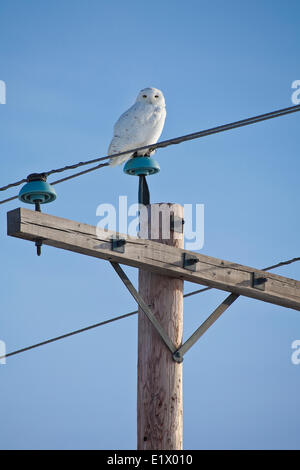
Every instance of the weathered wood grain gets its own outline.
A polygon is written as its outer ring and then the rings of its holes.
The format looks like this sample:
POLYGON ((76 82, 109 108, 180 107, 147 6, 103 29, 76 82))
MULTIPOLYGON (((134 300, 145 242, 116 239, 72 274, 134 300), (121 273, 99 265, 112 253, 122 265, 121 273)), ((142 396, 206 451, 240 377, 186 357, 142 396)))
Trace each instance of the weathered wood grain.
POLYGON ((137 238, 99 229, 93 226, 22 208, 8 212, 8 235, 33 241, 37 238, 42 238, 45 244, 79 253, 120 263, 151 271, 155 273, 169 276, 216 288, 290 308, 300 311, 300 281, 287 278, 246 266, 201 254, 189 252, 178 247, 169 246, 155 241, 137 238), (126 239, 125 253, 112 252, 110 239, 117 235, 126 239), (191 271, 183 267, 183 259, 184 253, 195 254, 198 260, 195 271, 191 271), (265 278, 264 290, 252 286, 253 273, 258 277, 265 278))
MULTIPOLYGON (((138 414, 138 450, 182 450, 182 364, 174 361, 172 355, 145 315, 140 308, 138 320, 138 373, 137 396, 138 402, 137 406, 138 414)), ((181 345, 183 329, 183 280, 139 269, 139 293, 147 305, 149 305, 152 313, 159 322, 177 349, 181 345)), ((170 239, 162 239, 160 229, 156 241, 183 249, 184 241, 183 236, 179 239, 174 239, 172 232, 170 239)), ((170 205, 175 214, 183 219, 183 207, 178 205, 170 205)), ((141 228, 148 222, 141 218, 141 228)), ((156 205, 152 205, 148 207, 149 212, 156 205)))

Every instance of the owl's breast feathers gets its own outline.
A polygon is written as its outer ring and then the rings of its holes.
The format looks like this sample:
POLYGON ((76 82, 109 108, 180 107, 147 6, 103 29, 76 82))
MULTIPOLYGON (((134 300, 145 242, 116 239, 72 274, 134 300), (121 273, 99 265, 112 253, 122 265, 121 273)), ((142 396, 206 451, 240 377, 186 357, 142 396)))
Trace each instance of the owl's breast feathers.
MULTIPOLYGON (((108 155, 147 145, 156 143, 160 136, 163 128, 166 115, 166 111, 165 106, 159 106, 148 103, 136 102, 133 106, 120 116, 114 127, 114 136, 109 147, 108 155)), ((121 163, 131 157, 131 154, 127 154, 111 160, 110 164, 114 166, 121 163)))

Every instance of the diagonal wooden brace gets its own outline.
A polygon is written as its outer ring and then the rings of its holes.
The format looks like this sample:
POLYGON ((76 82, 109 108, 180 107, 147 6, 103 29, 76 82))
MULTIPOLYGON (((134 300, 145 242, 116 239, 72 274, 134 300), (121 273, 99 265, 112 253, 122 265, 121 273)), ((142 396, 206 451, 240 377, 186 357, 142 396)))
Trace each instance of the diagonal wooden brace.
MULTIPOLYGON (((230 295, 226 297, 212 313, 200 326, 181 347, 177 349, 173 355, 173 359, 177 362, 182 362, 184 354, 188 351, 213 324, 227 309, 230 306, 239 298, 238 294, 231 293, 230 295)), ((265 278, 261 276, 259 277, 253 273, 253 286, 257 285, 259 289, 265 289, 260 285, 264 286, 265 278)), ((279 265, 272 266, 262 269, 262 271, 267 271, 273 269, 279 265)))
POLYGON ((224 299, 224 300, 212 313, 200 326, 181 347, 177 349, 173 355, 173 359, 177 362, 182 362, 184 354, 195 344, 198 340, 209 328, 225 311, 240 295, 235 294, 231 294, 224 299))
POLYGON ((151 311, 151 310, 141 297, 140 295, 131 282, 123 270, 118 263, 112 262, 110 263, 127 288, 138 304, 150 321, 158 333, 165 344, 171 352, 173 355, 177 349, 166 333, 151 311))

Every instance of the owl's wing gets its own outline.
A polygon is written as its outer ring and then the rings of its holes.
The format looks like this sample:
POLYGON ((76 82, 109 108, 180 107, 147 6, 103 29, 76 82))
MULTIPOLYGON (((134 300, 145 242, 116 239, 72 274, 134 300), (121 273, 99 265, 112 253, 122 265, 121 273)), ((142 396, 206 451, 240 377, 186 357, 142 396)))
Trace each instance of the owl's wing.
MULTIPOLYGON (((164 119, 162 120, 162 115, 161 110, 156 109, 152 106, 137 102, 124 113, 120 117, 114 127, 114 136, 110 144, 108 152, 109 155, 116 153, 121 152, 135 148, 144 146, 151 143, 155 143, 159 137, 163 126, 164 119), (156 134, 159 126, 160 130, 158 135, 156 134), (162 126, 158 125, 162 121, 162 126)), ((127 154, 122 156, 111 159, 110 166, 114 166, 128 160, 133 154, 127 154)))
POLYGON ((114 136, 136 139, 138 134, 144 135, 143 125, 148 113, 146 112, 145 108, 142 104, 138 102, 121 115, 114 127, 114 136))

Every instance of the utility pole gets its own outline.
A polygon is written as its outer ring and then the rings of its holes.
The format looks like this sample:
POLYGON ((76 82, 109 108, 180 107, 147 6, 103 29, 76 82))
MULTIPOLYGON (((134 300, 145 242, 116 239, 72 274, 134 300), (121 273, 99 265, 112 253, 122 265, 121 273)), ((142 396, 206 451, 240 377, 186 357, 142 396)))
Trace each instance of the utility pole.
MULTIPOLYGON (((182 363, 175 362, 172 355, 143 311, 139 308, 138 323, 138 367, 137 390, 137 445, 139 450, 182 450, 182 421, 183 417, 182 378, 182 363)), ((139 269, 139 293, 176 347, 179 348, 182 342, 183 324, 183 280, 139 269)), ((140 217, 140 224, 141 234, 149 232, 147 238, 157 242, 180 248, 184 248, 183 225, 183 207, 177 204, 153 204, 148 207, 148 217, 140 217), (178 232, 170 229, 171 219, 182 229, 178 232), (157 217, 161 206, 168 210, 162 210, 161 217, 157 217)))
POLYGON ((190 251, 184 250, 183 225, 183 208, 176 204, 154 204, 147 207, 140 218, 140 237, 135 237, 106 230, 82 223, 22 208, 8 212, 8 235, 33 242, 58 248, 105 260, 109 262, 139 306, 138 336, 138 450, 182 450, 182 364, 183 356, 230 306, 241 295, 300 311, 300 281, 267 272, 280 264, 262 270, 190 251), (190 337, 182 344, 183 280, 231 292, 190 337), (139 269, 139 293, 135 288, 119 263, 139 269), (162 210, 160 219, 156 216, 163 205, 166 210, 162 210))

